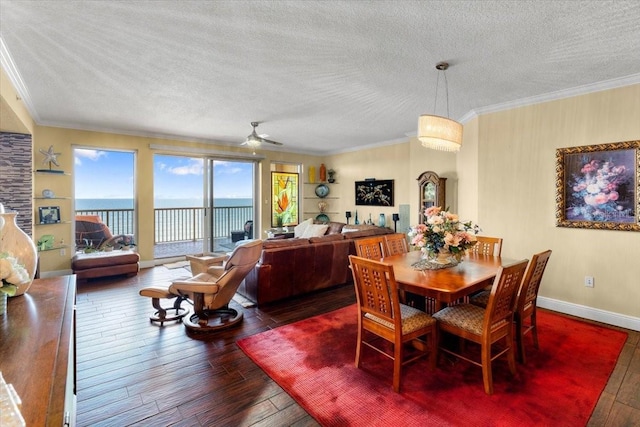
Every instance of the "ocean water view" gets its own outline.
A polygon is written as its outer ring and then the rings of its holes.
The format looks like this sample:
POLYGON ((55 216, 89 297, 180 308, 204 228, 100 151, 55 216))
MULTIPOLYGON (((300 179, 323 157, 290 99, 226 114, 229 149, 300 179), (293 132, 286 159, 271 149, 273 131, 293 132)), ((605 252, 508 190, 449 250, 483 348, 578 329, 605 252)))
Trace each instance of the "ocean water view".
MULTIPOLYGON (((134 209, 134 199, 117 199, 99 198, 97 199, 76 199, 75 210, 93 210, 116 209, 134 209)), ((202 207, 202 199, 155 199, 155 208, 197 208, 202 207)), ((252 206, 252 199, 248 198, 216 198, 214 201, 214 207, 227 207, 252 206)))
MULTIPOLYGON (((191 241, 203 238, 204 212, 201 199, 193 198, 186 199, 156 199, 154 203, 156 210, 154 243, 164 242, 191 241)), ((103 211, 101 215, 104 222, 108 224, 113 234, 133 234, 135 220, 133 215, 134 205, 134 199, 118 199, 99 198, 95 199, 76 199, 75 211, 103 211)), ((253 213, 252 198, 219 198, 214 200, 214 214, 216 219, 213 224, 212 234, 213 238, 225 238, 230 236, 231 230, 241 230, 246 221, 252 218, 253 213)))

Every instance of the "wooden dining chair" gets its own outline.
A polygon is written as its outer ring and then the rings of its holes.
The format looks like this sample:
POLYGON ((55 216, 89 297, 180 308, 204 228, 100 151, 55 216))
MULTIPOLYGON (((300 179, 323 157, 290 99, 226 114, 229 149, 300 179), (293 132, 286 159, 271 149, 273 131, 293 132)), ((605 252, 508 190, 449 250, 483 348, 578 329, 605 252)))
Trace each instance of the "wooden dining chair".
POLYGON ((515 375, 516 371, 515 354, 513 332, 513 324, 514 302, 525 272, 529 260, 523 260, 509 266, 500 268, 492 286, 487 307, 483 308, 470 304, 460 304, 444 308, 433 315, 438 323, 438 334, 445 332, 476 343, 481 346, 481 361, 474 360, 458 352, 441 345, 439 350, 465 360, 482 368, 484 389, 487 394, 493 394, 492 363, 496 358, 506 354, 511 373, 515 375), (491 345, 502 340, 506 343, 504 347, 494 355, 491 345))
POLYGON ((476 236, 477 243, 470 248, 469 251, 471 253, 485 255, 501 256, 501 252, 503 239, 502 238, 483 236, 476 236))
POLYGON ((520 363, 526 363, 526 359, 524 347, 524 335, 531 332, 533 338, 534 348, 539 349, 536 317, 538 292, 545 269, 552 252, 550 249, 533 256, 526 272, 517 298, 514 316, 515 324, 515 336, 518 347, 518 352, 520 363), (529 318, 529 322, 526 326, 524 322, 529 318))
POLYGON ((400 233, 395 233, 391 234, 384 235, 384 256, 390 256, 409 252, 409 247, 406 234, 400 233))
MULTIPOLYGON (((524 345, 524 336, 531 331, 533 339, 534 347, 539 348, 536 317, 538 292, 545 269, 552 252, 550 249, 533 255, 528 265, 522 282, 516 298, 514 314, 515 329, 514 333, 518 351, 518 358, 521 363, 526 363, 526 359, 524 345), (525 326, 525 320, 529 321, 525 326)), ((488 302, 490 292, 483 291, 470 298, 470 303, 482 307, 486 307, 488 302)))
POLYGON ((421 357, 429 355, 431 368, 435 368, 437 357, 437 334, 436 323, 432 316, 424 312, 400 303, 398 296, 398 288, 392 265, 351 255, 349 259, 355 286, 358 309, 358 326, 355 365, 358 369, 361 365, 363 345, 368 347, 393 360, 393 390, 399 393, 401 382, 401 371, 403 366, 421 357), (392 344, 394 354, 389 354, 383 347, 375 345, 378 340, 370 338, 365 332, 381 338, 392 344), (406 356, 404 346, 410 342, 418 349, 412 356, 406 356), (427 344, 426 337, 430 338, 427 344))
POLYGON ((379 261, 385 256, 384 247, 384 236, 375 236, 360 239, 356 239, 354 242, 357 256, 373 260, 379 261))
MULTIPOLYGON (((409 252, 409 246, 406 234, 400 233, 390 234, 384 235, 384 256, 390 256, 409 252)), ((435 299, 423 296, 406 291, 401 291, 401 302, 412 307, 416 308, 431 314, 436 311, 437 303, 435 299)))

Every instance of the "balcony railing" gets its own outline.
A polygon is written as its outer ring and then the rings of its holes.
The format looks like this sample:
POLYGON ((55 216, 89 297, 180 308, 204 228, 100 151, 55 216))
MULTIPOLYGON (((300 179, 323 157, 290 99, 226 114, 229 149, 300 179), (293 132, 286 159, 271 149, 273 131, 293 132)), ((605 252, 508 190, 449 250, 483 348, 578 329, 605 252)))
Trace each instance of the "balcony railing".
MULTIPOLYGON (((202 240, 204 236, 203 224, 204 208, 184 207, 186 208, 154 208, 155 231, 154 244, 173 242, 202 240)), ((238 207, 216 207, 212 209, 213 213, 210 222, 214 239, 221 238, 229 238, 231 231, 242 230, 246 221, 251 219, 253 215, 253 206, 240 206, 238 207)), ((113 235, 124 234, 134 234, 134 209, 98 209, 96 210, 77 210, 76 215, 98 215, 109 228, 113 235)))

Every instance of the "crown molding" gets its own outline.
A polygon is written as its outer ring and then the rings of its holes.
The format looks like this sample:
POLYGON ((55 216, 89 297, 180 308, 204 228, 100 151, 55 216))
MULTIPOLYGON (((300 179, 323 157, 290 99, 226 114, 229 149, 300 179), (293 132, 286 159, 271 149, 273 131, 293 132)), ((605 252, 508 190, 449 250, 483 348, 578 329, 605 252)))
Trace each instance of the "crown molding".
POLYGON ((29 92, 20 75, 10 53, 7 48, 1 36, 0 39, 0 64, 5 71, 8 77, 27 109, 33 120, 37 123, 41 120, 34 107, 29 92))
POLYGON ((601 91, 619 88, 636 84, 640 84, 640 73, 624 77, 588 84, 554 92, 492 105, 471 110, 460 119, 460 123, 465 123, 478 116, 517 108, 537 104, 588 94, 601 91))

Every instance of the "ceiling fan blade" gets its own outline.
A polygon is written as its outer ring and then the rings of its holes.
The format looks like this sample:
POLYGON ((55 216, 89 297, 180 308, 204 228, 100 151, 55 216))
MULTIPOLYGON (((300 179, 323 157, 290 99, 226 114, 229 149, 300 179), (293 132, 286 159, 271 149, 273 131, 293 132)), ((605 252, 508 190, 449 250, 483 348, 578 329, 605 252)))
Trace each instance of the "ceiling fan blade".
MULTIPOLYGON (((247 139, 240 145, 248 145, 254 149, 258 147, 262 143, 268 143, 273 145, 282 146, 282 143, 264 138, 263 136, 256 133, 256 128, 259 124, 259 122, 251 122, 253 129, 251 134, 247 136, 247 139)), ((265 134, 264 136, 269 136, 265 134)))
POLYGON ((283 144, 279 142, 263 138, 259 137, 259 139, 263 142, 275 145, 282 146, 283 144))

